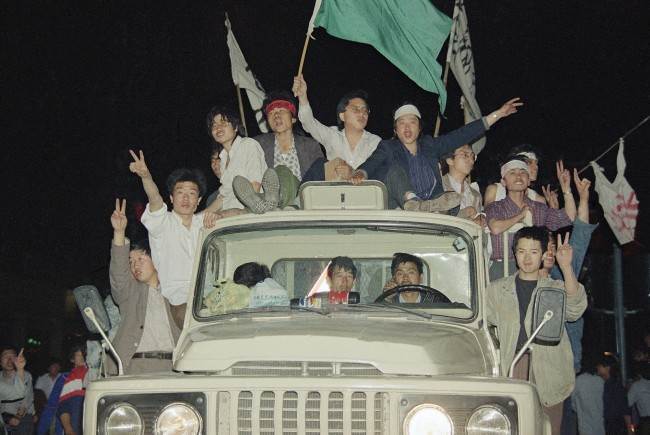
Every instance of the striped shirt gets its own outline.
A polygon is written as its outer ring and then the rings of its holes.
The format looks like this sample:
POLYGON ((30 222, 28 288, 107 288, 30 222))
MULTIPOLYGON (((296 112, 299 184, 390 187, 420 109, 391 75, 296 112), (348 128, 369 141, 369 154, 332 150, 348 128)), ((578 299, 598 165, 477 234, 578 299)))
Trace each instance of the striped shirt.
MULTIPOLYGON (((540 202, 524 197, 524 202, 529 208, 532 214, 534 226, 542 226, 553 231, 568 226, 572 224, 564 209, 559 210, 551 208, 540 202)), ((515 204, 510 197, 506 197, 505 199, 491 203, 485 208, 486 218, 488 224, 492 219, 503 220, 511 218, 521 212, 520 207, 515 204)), ((491 260, 503 260, 503 234, 497 235, 491 234, 491 239, 493 250, 491 260)), ((515 234, 509 234, 509 246, 512 246, 512 241, 515 234)), ((509 258, 513 259, 514 257, 511 249, 509 249, 509 258)))
POLYGON ((436 177, 430 163, 419 149, 419 144, 418 147, 418 152, 414 155, 401 143, 402 150, 405 154, 408 164, 409 169, 408 171, 410 180, 415 194, 421 199, 426 200, 431 199, 432 195, 437 183, 436 177))

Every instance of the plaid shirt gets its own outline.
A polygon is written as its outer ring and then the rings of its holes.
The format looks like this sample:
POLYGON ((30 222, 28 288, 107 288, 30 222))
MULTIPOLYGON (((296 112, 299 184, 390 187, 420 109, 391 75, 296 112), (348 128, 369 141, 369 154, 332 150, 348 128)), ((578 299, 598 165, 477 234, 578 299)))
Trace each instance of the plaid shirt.
MULTIPOLYGON (((559 210, 551 208, 540 202, 524 197, 524 201, 531 211, 533 219, 533 226, 543 226, 553 231, 568 226, 572 224, 564 209, 559 210)), ((508 219, 520 213, 521 209, 507 196, 505 199, 493 202, 485 208, 486 218, 487 222, 493 219, 502 220, 508 219)), ((491 260, 499 260, 503 259, 503 234, 498 235, 491 234, 491 238, 493 250, 491 260)), ((509 245, 511 247, 514 233, 509 235, 509 245)), ((513 259, 512 249, 509 249, 509 258, 513 259)))

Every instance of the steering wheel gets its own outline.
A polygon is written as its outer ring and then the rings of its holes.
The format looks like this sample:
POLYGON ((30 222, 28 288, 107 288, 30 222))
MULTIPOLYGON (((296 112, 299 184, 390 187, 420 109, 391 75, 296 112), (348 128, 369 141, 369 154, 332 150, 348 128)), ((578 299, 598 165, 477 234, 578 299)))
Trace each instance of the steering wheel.
POLYGON ((399 299, 399 294, 410 292, 418 292, 420 295, 421 303, 425 304, 440 303, 451 303, 448 297, 438 290, 428 286, 422 285, 409 284, 395 287, 386 291, 376 298, 375 303, 381 303, 395 294, 399 299))

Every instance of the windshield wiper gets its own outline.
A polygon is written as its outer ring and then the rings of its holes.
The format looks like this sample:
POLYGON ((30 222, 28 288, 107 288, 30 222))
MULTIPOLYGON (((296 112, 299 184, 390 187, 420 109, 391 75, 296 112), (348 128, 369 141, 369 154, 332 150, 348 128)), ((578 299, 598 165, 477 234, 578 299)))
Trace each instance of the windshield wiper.
POLYGON ((380 302, 375 304, 352 304, 342 305, 340 306, 350 307, 371 308, 375 310, 386 308, 396 310, 410 314, 430 320, 434 317, 430 314, 407 308, 399 305, 391 304, 384 302, 380 302))

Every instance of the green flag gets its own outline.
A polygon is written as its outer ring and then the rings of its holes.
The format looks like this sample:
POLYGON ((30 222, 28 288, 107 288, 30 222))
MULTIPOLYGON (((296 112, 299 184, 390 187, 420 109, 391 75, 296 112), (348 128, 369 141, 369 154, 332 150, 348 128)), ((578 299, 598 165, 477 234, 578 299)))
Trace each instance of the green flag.
POLYGON ((446 89, 441 78, 442 66, 436 61, 443 44, 450 32, 452 20, 434 7, 429 0, 323 0, 314 22, 314 27, 323 27, 333 36, 352 41, 370 44, 382 54, 423 89, 438 94, 440 110, 444 111, 446 100, 446 89))

